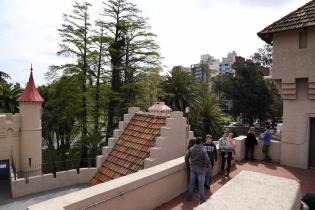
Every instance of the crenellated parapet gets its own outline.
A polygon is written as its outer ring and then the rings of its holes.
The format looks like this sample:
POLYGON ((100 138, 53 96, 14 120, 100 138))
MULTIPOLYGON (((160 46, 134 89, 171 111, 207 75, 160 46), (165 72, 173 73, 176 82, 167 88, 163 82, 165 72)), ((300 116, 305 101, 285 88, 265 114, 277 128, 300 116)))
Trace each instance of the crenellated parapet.
POLYGON ((5 113, 1 113, 0 116, 0 138, 7 137, 10 130, 13 137, 14 136, 18 136, 20 131, 20 125, 21 127, 20 120, 20 115, 18 114, 5 113))
POLYGON ((161 136, 157 137, 155 146, 150 148, 150 157, 146 158, 144 164, 144 168, 148 168, 159 164, 179 157, 184 155, 186 151, 188 139, 193 138, 193 132, 189 128, 187 124, 187 119, 184 117, 182 112, 174 111, 170 113, 170 117, 166 119, 166 125, 161 128, 161 136))

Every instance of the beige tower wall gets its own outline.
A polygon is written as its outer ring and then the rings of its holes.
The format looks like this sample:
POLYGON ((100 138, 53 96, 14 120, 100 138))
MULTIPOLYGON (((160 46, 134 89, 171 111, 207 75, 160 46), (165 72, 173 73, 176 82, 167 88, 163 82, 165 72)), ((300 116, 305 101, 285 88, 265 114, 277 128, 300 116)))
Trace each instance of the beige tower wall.
POLYGON ((42 152, 42 138, 41 115, 41 104, 37 103, 20 103, 21 127, 21 134, 20 151, 21 153, 20 158, 22 174, 23 174, 23 171, 27 171, 32 170, 32 175, 41 174, 42 152), (29 158, 31 158, 31 167, 29 164, 29 158))
POLYGON ((284 124, 281 139, 282 144, 281 147, 281 164, 302 168, 308 168, 309 141, 310 137, 309 124, 311 114, 315 112, 315 100, 308 100, 307 93, 307 80, 297 80, 297 100, 284 100, 284 107, 283 126, 284 124))
POLYGON ((283 112, 283 129, 281 139, 281 164, 302 168, 308 168, 309 138, 309 123, 310 117, 315 111, 315 73, 314 69, 315 63, 315 27, 306 28, 308 32, 307 39, 307 48, 299 49, 299 30, 275 33, 273 37, 273 68, 272 77, 284 101, 283 112))
POLYGON ((274 34, 273 53, 273 59, 272 78, 276 80, 281 79, 286 82, 293 82, 297 78, 310 78, 314 83, 315 77, 315 73, 314 69, 315 63, 315 27, 308 27, 308 37, 307 48, 299 49, 299 30, 284 32, 276 33, 274 34))
POLYGON ((20 115, 18 114, 13 115, 8 113, 6 114, 0 114, 0 160, 11 160, 12 158, 15 162, 16 168, 19 169, 20 161, 19 141, 20 135, 19 136, 20 124, 20 115))

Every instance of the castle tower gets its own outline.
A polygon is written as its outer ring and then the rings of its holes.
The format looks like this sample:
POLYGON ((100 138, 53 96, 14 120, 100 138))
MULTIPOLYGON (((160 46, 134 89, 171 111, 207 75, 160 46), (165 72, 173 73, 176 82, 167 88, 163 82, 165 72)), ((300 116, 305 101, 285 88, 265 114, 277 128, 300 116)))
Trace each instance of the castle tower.
POLYGON ((32 176, 41 174, 42 154, 42 131, 41 120, 42 104, 44 100, 39 93, 35 85, 32 72, 32 65, 31 67, 31 71, 28 83, 24 91, 18 99, 20 111, 21 118, 20 151, 20 159, 21 175, 25 177, 26 176, 32 176))

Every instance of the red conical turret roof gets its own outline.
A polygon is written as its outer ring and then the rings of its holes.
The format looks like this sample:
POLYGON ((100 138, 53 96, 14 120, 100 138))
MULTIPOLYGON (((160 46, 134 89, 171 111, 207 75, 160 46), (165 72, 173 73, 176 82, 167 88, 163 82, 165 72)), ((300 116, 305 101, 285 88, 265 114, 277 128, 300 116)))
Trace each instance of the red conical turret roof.
POLYGON ((31 71, 30 75, 29 80, 26 87, 23 92, 18 99, 19 102, 37 102, 41 103, 45 101, 44 100, 38 91, 35 85, 32 72, 32 65, 31 67, 31 71))

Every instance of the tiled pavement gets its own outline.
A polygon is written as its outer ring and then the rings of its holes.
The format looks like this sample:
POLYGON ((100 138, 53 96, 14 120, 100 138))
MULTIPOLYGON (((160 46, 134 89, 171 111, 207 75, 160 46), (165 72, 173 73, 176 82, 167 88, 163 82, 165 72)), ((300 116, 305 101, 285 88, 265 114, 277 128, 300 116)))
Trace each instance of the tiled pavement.
MULTIPOLYGON (((219 189, 232 178, 239 174, 243 170, 253 171, 267 174, 287 178, 297 180, 301 185, 302 196, 307 192, 315 192, 315 169, 306 170, 283 166, 277 163, 266 163, 261 161, 257 161, 249 162, 241 161, 233 168, 230 174, 230 178, 225 178, 221 176, 215 176, 211 185, 211 190, 205 189, 206 198, 208 198, 219 189)), ((186 193, 184 193, 167 203, 157 208, 156 210, 190 210, 197 206, 199 202, 198 197, 198 193, 194 193, 193 201, 191 202, 186 201, 186 193)))

